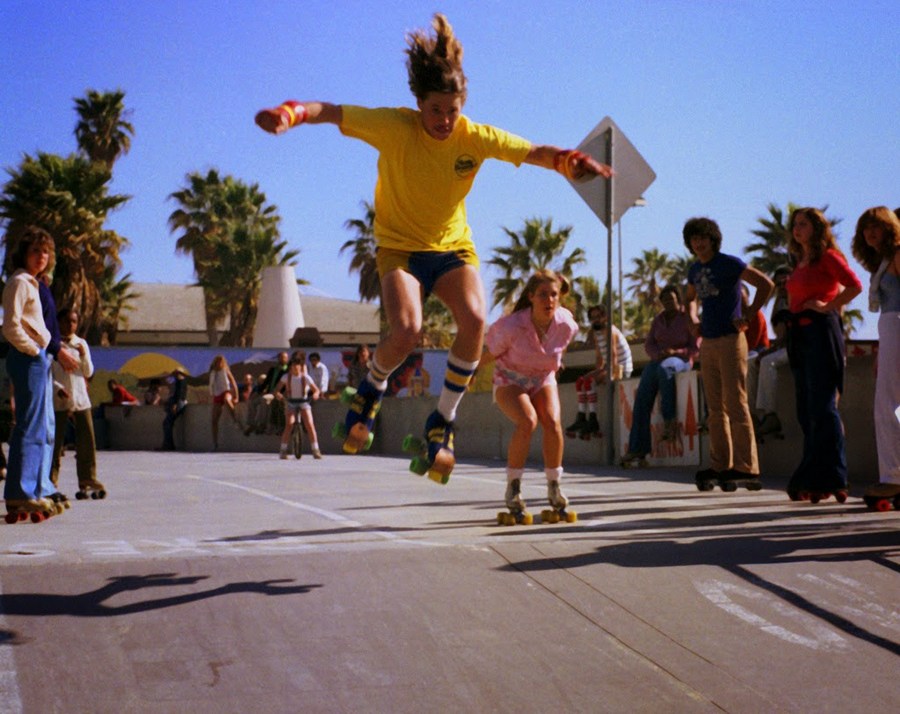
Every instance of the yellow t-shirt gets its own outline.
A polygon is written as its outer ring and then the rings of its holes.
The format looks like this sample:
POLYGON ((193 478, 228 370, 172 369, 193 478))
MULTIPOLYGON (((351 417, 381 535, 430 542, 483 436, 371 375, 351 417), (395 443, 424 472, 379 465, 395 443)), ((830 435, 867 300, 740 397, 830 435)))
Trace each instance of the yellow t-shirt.
POLYGON ((374 234, 379 247, 408 251, 447 251, 467 248, 474 251, 464 200, 484 159, 495 158, 520 166, 531 148, 531 143, 525 139, 488 125, 474 123, 464 116, 460 116, 451 135, 443 141, 434 139, 424 131, 418 112, 407 108, 370 108, 342 105, 343 118, 340 128, 343 134, 363 140, 379 151, 377 180, 374 201, 375 213, 374 234))

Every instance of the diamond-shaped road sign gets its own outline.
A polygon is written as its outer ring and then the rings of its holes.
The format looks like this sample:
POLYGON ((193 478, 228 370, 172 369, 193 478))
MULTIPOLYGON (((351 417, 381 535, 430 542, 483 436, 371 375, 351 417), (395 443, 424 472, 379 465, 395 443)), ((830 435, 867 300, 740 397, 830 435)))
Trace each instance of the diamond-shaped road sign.
POLYGON ((610 181, 599 178, 582 183, 569 182, 608 229, 615 224, 655 180, 656 174, 611 118, 606 116, 585 138, 577 148, 602 163, 610 163, 616 173, 610 181), (612 183, 613 195, 612 216, 608 215, 607 198, 610 183, 612 183), (612 130, 612 161, 607 154, 607 133, 612 130))

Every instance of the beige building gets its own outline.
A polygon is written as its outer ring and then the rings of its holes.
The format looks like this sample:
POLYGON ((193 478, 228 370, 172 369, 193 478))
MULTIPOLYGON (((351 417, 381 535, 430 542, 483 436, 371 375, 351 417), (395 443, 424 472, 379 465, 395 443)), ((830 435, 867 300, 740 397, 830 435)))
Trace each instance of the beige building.
MULTIPOLYGON (((132 303, 134 309, 127 312, 121 320, 117 340, 119 346, 141 345, 194 346, 210 345, 205 322, 204 299, 201 287, 174 284, 136 283, 133 290, 140 295, 132 303)), ((304 325, 298 327, 306 328, 306 335, 316 328, 324 346, 339 346, 377 342, 379 335, 379 322, 377 306, 356 301, 300 294, 304 325)), ((228 326, 226 322, 219 326, 219 335, 228 326)), ((261 348, 272 345, 256 345, 261 348)))

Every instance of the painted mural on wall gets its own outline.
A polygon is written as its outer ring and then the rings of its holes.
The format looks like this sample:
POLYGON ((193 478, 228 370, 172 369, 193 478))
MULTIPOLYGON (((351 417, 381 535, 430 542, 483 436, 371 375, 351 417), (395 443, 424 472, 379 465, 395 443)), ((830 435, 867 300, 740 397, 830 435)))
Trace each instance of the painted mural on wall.
MULTIPOLYGON (((210 366, 216 355, 223 354, 238 383, 249 373, 255 380, 277 362, 279 350, 260 350, 251 348, 143 347, 91 347, 95 372, 88 387, 93 406, 110 402, 109 380, 115 380, 142 403, 151 387, 159 389, 161 402, 165 402, 172 373, 178 368, 186 373, 189 386, 188 401, 192 403, 208 403, 210 399, 208 387, 210 366)), ((443 375, 446 365, 446 351, 416 351, 391 376, 386 396, 403 398, 430 395, 432 374, 443 375)), ((329 396, 334 397, 346 386, 348 370, 355 348, 303 348, 307 356, 317 351, 329 371, 329 396)), ((0 377, 4 388, 2 398, 8 404, 8 381, 5 371, 5 359, 0 359, 0 377)))

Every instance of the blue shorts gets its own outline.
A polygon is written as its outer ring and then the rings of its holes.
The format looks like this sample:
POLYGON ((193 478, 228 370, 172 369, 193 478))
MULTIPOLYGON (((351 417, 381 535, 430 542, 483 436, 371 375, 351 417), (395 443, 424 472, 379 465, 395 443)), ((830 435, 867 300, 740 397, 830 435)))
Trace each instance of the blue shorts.
POLYGON ((432 292, 434 285, 438 279, 448 272, 467 265, 478 267, 478 259, 474 251, 463 249, 454 251, 436 252, 427 251, 413 252, 390 249, 378 248, 376 252, 376 263, 379 275, 383 278, 386 273, 394 269, 400 269, 410 274, 418 280, 422 286, 426 297, 432 292))

